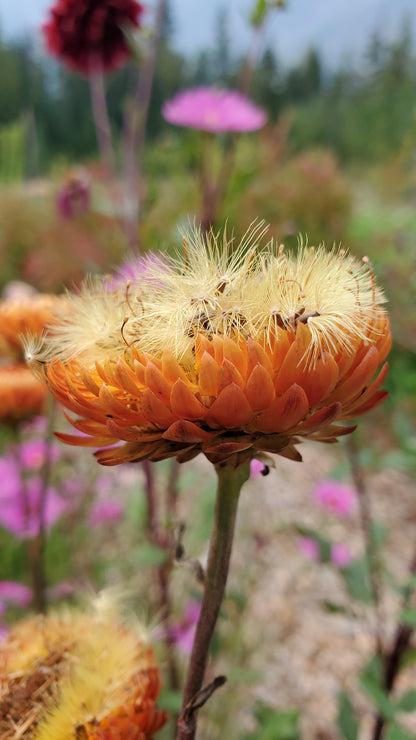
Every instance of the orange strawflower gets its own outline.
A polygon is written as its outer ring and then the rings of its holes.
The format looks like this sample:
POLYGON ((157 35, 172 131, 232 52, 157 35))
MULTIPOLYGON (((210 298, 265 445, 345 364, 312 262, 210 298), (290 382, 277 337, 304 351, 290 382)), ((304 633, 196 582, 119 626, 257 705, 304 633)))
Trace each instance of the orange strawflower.
POLYGON ((96 602, 94 611, 89 615, 75 610, 62 615, 32 617, 17 624, 0 647, 0 733, 2 740, 81 740, 148 740, 166 723, 166 713, 158 709, 155 703, 160 690, 159 670, 143 629, 124 625, 110 600, 104 596, 96 602))
POLYGON ((155 461, 175 455, 181 463, 203 452, 212 463, 226 462, 236 466, 260 452, 278 453, 293 459, 301 459, 294 445, 303 437, 330 443, 355 428, 337 424, 363 414, 381 402, 387 393, 380 389, 387 371, 385 360, 391 345, 389 322, 382 305, 384 299, 367 261, 360 262, 342 251, 300 247, 298 255, 287 255, 281 247, 276 255, 271 244, 262 250, 256 246, 257 229, 233 252, 211 235, 208 246, 198 232, 185 243, 184 255, 159 269, 157 261, 145 280, 127 283, 123 289, 110 290, 107 284, 88 285, 82 294, 73 298, 67 317, 52 329, 52 336, 40 354, 50 391, 79 418, 69 420, 82 435, 57 434, 60 439, 70 444, 95 447, 114 446, 96 453, 99 462, 105 465, 148 459, 155 461), (125 444, 114 447, 121 439, 125 444))
POLYGON ((45 409, 46 400, 48 393, 46 386, 32 374, 31 370, 23 364, 16 365, 0 365, 0 421, 10 424, 42 414, 45 409))
POLYGON ((53 322, 55 313, 62 302, 58 297, 46 294, 37 294, 32 296, 18 297, 0 301, 0 346, 2 355, 9 355, 19 358, 23 358, 22 336, 29 333, 34 337, 38 337, 44 332, 47 325, 53 322))

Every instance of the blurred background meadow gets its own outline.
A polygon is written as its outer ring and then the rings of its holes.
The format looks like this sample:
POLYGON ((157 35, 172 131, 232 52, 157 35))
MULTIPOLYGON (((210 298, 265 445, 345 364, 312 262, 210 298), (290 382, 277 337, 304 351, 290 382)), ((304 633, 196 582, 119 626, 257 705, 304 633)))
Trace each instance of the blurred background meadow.
MULTIPOLYGON (((47 55, 39 26, 47 20, 49 2, 0 2, 0 287, 5 302, 15 290, 55 294, 78 286, 86 274, 112 272, 132 253, 132 229, 142 251, 171 252, 181 244, 180 228, 203 219, 211 185, 217 197, 208 217, 215 230, 224 225, 239 238, 256 218, 270 225, 268 235, 294 249, 300 239, 311 244, 341 245, 359 257, 367 256, 387 296, 394 341, 386 385, 390 397, 361 421, 352 441, 318 449, 308 442, 302 445, 304 464, 278 459, 272 469, 255 468, 243 494, 229 588, 212 651, 210 674, 225 673, 231 685, 216 693, 201 715, 201 738, 280 740, 404 740, 416 737, 416 579, 416 422, 416 245, 416 13, 413 2, 376 0, 324 2, 248 0, 203 4, 172 0, 164 5, 153 63, 149 58, 159 4, 147 3, 130 62, 104 77, 114 156, 112 176, 97 142, 88 80, 47 55), (267 114, 267 123, 256 132, 217 136, 167 122, 160 111, 179 90, 199 86, 239 89, 267 114), (146 88, 135 88, 137 72, 150 66, 148 118, 135 139, 137 166, 131 175, 125 162, 125 135, 135 106, 140 119, 146 88), (390 683, 386 676, 398 642, 407 637, 390 683), (138 192, 133 204, 123 189, 131 176, 138 192)), ((0 430, 0 608, 3 631, 29 610, 76 599, 78 594, 120 584, 131 594, 132 606, 149 624, 164 676, 161 702, 173 718, 157 737, 170 738, 201 598, 194 562, 206 556, 215 492, 215 477, 204 459, 180 466, 165 461, 147 468, 140 464, 101 469, 89 451, 52 442, 52 429, 65 427, 57 408, 52 419, 40 415, 20 423, 5 414, 0 430), (156 524, 149 511, 149 490, 157 501, 156 524), (46 535, 39 539, 39 516, 46 535)), ((0 315, 2 365, 9 363, 10 343, 0 315)))

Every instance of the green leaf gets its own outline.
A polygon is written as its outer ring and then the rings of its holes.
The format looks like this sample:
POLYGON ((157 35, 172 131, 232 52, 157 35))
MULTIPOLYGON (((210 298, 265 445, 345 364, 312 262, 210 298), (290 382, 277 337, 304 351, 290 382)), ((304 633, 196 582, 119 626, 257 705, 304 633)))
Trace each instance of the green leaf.
POLYGON ((394 723, 389 727, 384 740, 415 740, 415 736, 410 735, 401 728, 398 724, 394 723))
POLYGON ((149 543, 144 543, 136 549, 134 555, 134 560, 137 565, 150 566, 158 566, 163 564, 166 559, 166 552, 163 550, 149 543))
POLYGON ((400 662, 400 670, 402 670, 413 665, 416 661, 416 648, 409 648, 405 653, 402 658, 400 662))
POLYGON ((369 580, 367 564, 364 559, 353 561, 349 566, 340 570, 340 574, 344 577, 348 590, 352 598, 363 603, 370 604, 372 600, 372 594, 369 580))
POLYGON ((342 735, 345 740, 357 740, 359 727, 352 703, 347 692, 343 690, 339 693, 338 700, 338 720, 337 718, 338 727, 342 735))
POLYGON ((382 547, 386 542, 388 534, 388 529, 386 525, 380 522, 372 522, 371 525, 370 532, 373 545, 377 548, 382 547))
POLYGON ((408 625, 412 627, 416 626, 416 608, 411 608, 413 609, 404 609, 401 613, 400 618, 400 622, 403 624, 408 625))
POLYGON ((360 682, 363 688, 375 703, 381 715, 386 719, 393 720, 396 709, 388 694, 382 686, 381 679, 382 673, 380 660, 378 656, 374 656, 367 665, 360 676, 360 682))
POLYGON ((261 25, 265 19, 266 14, 268 9, 268 6, 266 0, 257 0, 257 1, 251 12, 250 18, 250 22, 255 28, 261 25))
POLYGON ((324 600, 320 602, 323 609, 330 613, 339 614, 348 614, 348 611, 344 605, 335 603, 335 602, 324 600))
POLYGON ((159 708, 165 710, 169 712, 177 713, 180 711, 182 703, 182 692, 164 688, 166 689, 161 690, 157 703, 159 708))
POLYGON ((255 733, 245 736, 244 740, 299 740, 300 736, 298 726, 299 712, 295 710, 274 710, 268 707, 262 706, 255 713, 259 726, 255 733))
POLYGON ((405 712, 411 712, 416 710, 416 690, 412 689, 405 692, 396 703, 396 709, 405 712))

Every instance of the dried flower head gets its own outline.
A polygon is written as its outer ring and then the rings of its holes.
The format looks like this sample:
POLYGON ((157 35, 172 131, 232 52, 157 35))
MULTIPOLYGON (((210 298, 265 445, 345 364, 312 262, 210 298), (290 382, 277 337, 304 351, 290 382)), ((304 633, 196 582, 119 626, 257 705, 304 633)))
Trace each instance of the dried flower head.
POLYGON ((261 451, 279 453, 294 459, 301 459, 294 445, 301 437, 330 442, 353 429, 333 423, 363 415, 387 395, 380 388, 387 370, 386 364, 374 380, 390 349, 391 337, 381 291, 376 287, 371 267, 341 251, 301 247, 295 256, 273 248, 272 242, 262 249, 256 244, 263 231, 261 225, 250 231, 235 250, 227 239, 212 235, 206 240, 198 231, 185 240, 184 253, 161 268, 156 261, 145 281, 109 291, 107 285, 88 284, 80 295, 72 297, 69 311, 51 330, 42 354, 45 374, 51 391, 69 409, 79 417, 70 421, 83 435, 57 435, 68 444, 113 447, 95 453, 102 464, 110 465, 147 458, 155 461, 172 455, 185 462, 202 451, 211 462, 237 465, 261 451), (126 444, 114 447, 122 439, 126 444))
POLYGON ((70 68, 86 76, 98 70, 109 72, 124 65, 131 54, 125 33, 125 29, 136 29, 140 27, 140 18, 143 8, 136 0, 81 0, 57 0, 50 10, 50 20, 44 24, 43 29, 47 50, 70 68))
POLYGON ((57 296, 38 293, 31 295, 20 292, 13 292, 10 298, 0 301, 0 330, 1 354, 13 357, 17 359, 23 359, 22 336, 29 333, 36 339, 45 331, 45 327, 53 322, 54 314, 61 302, 57 296))
POLYGON ((166 713, 158 710, 155 703, 160 689, 159 671, 143 628, 126 627, 112 605, 101 599, 96 602, 95 609, 90 615, 75 610, 62 615, 32 617, 17 624, 10 632, 0 651, 0 734, 3 740, 14 740, 18 737, 24 740, 112 740, 119 738, 147 740, 166 722, 166 713))
POLYGON ((201 130, 216 134, 221 134, 227 132, 246 132, 258 130, 265 125, 267 118, 266 113, 255 105, 246 97, 237 91, 233 90, 222 90, 204 86, 181 91, 170 100, 165 103, 162 109, 162 114, 167 121, 175 125, 201 130))

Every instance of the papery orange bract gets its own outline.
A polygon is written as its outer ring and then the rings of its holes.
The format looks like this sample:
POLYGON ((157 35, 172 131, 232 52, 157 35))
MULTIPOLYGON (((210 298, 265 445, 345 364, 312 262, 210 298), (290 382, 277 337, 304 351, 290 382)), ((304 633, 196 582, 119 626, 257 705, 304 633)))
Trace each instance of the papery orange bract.
POLYGON ((22 335, 29 334, 34 337, 39 337, 43 332, 48 324, 52 323, 56 312, 63 303, 57 296, 45 294, 38 295, 18 300, 10 300, 0 301, 0 337, 3 341, 2 354, 10 354, 18 357, 23 355, 22 342, 22 335))
POLYGON ((56 434, 62 441, 81 446, 110 446, 123 439, 125 444, 96 452, 97 460, 104 465, 149 459, 155 461, 175 455, 181 463, 202 452, 214 464, 225 461, 236 466, 259 452, 277 453, 295 460, 301 458, 294 445, 303 437, 328 442, 355 429, 333 423, 352 419, 375 407, 387 394, 381 389, 388 367, 383 364, 392 343, 388 320, 384 312, 375 312, 364 338, 351 337, 352 348, 338 347, 334 352, 323 350, 313 364, 307 359, 311 334, 308 325, 299 321, 291 330, 276 328, 274 337, 263 343, 250 338, 200 335, 196 336, 194 369, 186 370, 167 348, 158 356, 139 351, 133 346, 115 361, 108 361, 87 367, 74 360, 64 363, 55 360, 47 367, 47 380, 52 393, 79 418, 70 421, 81 435, 56 434))

